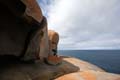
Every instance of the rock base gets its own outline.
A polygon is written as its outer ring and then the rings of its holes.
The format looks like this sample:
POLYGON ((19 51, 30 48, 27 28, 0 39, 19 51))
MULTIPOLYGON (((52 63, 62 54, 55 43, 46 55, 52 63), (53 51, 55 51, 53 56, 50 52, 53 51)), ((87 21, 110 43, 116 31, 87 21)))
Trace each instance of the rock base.
POLYGON ((115 74, 107 73, 103 70, 100 68, 96 66, 81 60, 75 58, 67 57, 63 57, 62 63, 58 65, 54 66, 43 63, 45 62, 39 61, 38 61, 34 63, 12 63, 11 61, 11 63, 4 66, 4 63, 1 67, 0 65, 0 80, 120 80, 120 75, 115 74))

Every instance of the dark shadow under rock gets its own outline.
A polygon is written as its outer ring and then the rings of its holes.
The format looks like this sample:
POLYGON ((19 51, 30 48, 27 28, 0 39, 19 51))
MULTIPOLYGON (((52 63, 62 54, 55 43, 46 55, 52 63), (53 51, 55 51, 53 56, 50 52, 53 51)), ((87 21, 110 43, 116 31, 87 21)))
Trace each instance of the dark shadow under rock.
POLYGON ((14 61, 10 61, 8 65, 8 62, 6 66, 4 62, 4 67, 0 68, 0 80, 47 80, 54 79, 58 77, 66 74, 71 73, 78 71, 79 71, 79 68, 76 66, 64 60, 63 61, 61 64, 55 66, 49 65, 46 64, 40 61, 39 61, 32 63, 25 63, 18 60, 18 62, 13 60, 14 61))

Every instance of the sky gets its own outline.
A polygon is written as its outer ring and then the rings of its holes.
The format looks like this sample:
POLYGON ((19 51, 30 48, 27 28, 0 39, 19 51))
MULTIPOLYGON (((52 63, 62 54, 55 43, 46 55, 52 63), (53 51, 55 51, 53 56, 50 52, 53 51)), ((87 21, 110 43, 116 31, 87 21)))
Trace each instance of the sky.
POLYGON ((60 37, 59 46, 57 47, 61 50, 70 50, 68 49, 75 50, 79 50, 98 49, 120 49, 120 0, 38 0, 38 2, 42 10, 44 17, 45 15, 48 21, 48 28, 54 30, 59 33, 60 37))

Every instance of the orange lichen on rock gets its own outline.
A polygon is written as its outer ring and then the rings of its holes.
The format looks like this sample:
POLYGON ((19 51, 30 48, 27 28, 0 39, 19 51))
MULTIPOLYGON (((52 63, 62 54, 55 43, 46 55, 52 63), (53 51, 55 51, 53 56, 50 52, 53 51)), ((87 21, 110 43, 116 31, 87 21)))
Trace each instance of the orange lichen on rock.
POLYGON ((96 80, 96 78, 95 74, 91 73, 93 72, 87 71, 83 71, 85 72, 81 72, 80 75, 81 76, 86 80, 96 80))
POLYGON ((54 80, 119 80, 120 79, 120 75, 116 74, 109 73, 105 72, 96 71, 92 70, 88 70, 84 71, 80 72, 81 71, 73 73, 62 76, 54 80))
POLYGON ((54 80, 83 80, 80 76, 72 73, 71 74, 65 75, 57 79, 54 80), (69 75, 71 76, 68 76, 69 75))
POLYGON ((27 9, 26 7, 26 12, 25 12, 28 16, 32 16, 33 18, 39 22, 41 22, 43 17, 41 9, 38 4, 36 0, 20 0, 26 5, 27 9))
POLYGON ((62 57, 56 56, 54 56, 50 55, 49 57, 48 55, 47 61, 49 64, 53 64, 54 65, 58 64, 62 62, 62 57))
POLYGON ((49 47, 50 51, 50 54, 54 54, 53 50, 56 50, 57 52, 57 48, 59 40, 59 34, 53 30, 48 30, 49 43, 50 49, 49 47))
POLYGON ((91 70, 100 71, 104 72, 104 70, 96 66, 85 61, 80 60, 75 58, 65 58, 63 59, 71 63, 71 64, 75 64, 74 65, 80 68, 80 71, 91 70))

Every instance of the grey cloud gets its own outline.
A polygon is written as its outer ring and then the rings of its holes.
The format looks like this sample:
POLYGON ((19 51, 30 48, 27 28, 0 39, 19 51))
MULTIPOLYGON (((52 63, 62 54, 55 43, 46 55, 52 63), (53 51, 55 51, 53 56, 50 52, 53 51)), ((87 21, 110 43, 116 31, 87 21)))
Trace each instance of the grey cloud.
POLYGON ((71 2, 68 0, 51 0, 51 4, 43 6, 47 6, 47 11, 46 11, 48 16, 47 17, 48 19, 49 29, 53 29, 59 32, 60 36, 60 40, 59 47, 61 49, 120 49, 120 10, 120 1, 118 0, 71 0, 71 2))

